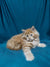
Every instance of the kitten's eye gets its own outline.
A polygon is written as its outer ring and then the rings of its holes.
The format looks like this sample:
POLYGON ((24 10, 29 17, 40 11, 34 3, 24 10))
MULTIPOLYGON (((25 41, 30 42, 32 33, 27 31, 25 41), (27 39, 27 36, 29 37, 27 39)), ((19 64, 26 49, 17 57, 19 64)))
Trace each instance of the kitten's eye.
POLYGON ((29 34, 32 36, 33 36, 33 34, 29 34))
POLYGON ((29 36, 27 35, 26 35, 27 37, 29 36))

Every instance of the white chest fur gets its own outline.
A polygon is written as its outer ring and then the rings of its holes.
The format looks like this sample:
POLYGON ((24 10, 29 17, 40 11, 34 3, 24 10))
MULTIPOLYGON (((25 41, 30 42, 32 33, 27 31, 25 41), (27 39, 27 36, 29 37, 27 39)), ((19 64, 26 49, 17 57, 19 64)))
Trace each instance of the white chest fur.
POLYGON ((33 45, 36 46, 39 44, 39 41, 33 41, 33 45))

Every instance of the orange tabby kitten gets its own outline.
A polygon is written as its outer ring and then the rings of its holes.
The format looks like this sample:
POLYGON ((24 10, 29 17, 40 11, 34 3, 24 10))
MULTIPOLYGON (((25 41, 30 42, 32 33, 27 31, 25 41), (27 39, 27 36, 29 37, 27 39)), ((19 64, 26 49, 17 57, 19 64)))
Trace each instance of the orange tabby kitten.
POLYGON ((14 50, 24 49, 23 50, 23 51, 27 61, 31 61, 35 58, 34 57, 31 51, 31 48, 35 48, 36 46, 41 47, 45 47, 46 45, 45 44, 41 44, 39 38, 39 34, 35 28, 33 25, 31 28, 25 30, 21 30, 24 32, 18 35, 13 36, 10 40, 8 40, 7 44, 7 48, 14 50))

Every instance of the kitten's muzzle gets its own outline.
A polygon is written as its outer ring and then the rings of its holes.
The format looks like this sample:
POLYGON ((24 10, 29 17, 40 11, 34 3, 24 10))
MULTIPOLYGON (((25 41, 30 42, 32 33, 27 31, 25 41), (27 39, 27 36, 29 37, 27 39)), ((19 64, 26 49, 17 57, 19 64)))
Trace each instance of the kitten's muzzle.
POLYGON ((31 42, 34 41, 39 41, 39 39, 33 39, 35 38, 32 39, 26 40, 31 42))
POLYGON ((27 40, 27 41, 31 42, 35 39, 31 39, 27 40))

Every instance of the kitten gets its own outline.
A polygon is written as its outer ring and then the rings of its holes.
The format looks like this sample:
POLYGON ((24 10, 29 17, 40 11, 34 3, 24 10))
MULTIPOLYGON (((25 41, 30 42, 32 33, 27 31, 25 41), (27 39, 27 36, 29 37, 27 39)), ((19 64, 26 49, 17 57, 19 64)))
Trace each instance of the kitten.
POLYGON ((24 32, 18 35, 13 36, 10 40, 8 40, 7 44, 7 48, 11 49, 12 50, 17 50, 22 49, 26 58, 27 61, 31 61, 34 60, 34 57, 31 51, 31 48, 35 48, 36 46, 41 47, 46 47, 46 45, 45 44, 41 44, 39 38, 39 34, 37 30, 36 30, 34 26, 33 26, 30 28, 25 30, 21 30, 24 32))

